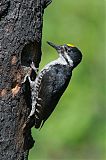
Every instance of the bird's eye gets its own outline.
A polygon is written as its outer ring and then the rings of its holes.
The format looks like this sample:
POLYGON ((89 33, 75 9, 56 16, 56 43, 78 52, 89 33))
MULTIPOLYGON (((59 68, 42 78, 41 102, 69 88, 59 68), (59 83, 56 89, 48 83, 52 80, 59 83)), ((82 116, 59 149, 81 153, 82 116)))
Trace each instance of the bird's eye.
POLYGON ((72 51, 72 47, 65 45, 64 44, 64 48, 67 53, 70 53, 72 51))
POLYGON ((71 50, 71 47, 68 47, 67 50, 67 52, 71 52, 72 48, 71 50))
POLYGON ((69 47, 66 45, 64 45, 65 51, 67 52, 71 52, 71 47, 69 47))

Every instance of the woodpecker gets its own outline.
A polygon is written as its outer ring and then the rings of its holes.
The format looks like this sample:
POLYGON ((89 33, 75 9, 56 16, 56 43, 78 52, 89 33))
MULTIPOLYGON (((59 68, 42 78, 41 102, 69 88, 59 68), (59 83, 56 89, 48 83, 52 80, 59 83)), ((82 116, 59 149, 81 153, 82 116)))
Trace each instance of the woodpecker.
MULTIPOLYGON (((47 42, 49 45, 56 49, 57 52, 59 56, 59 58, 47 64, 38 74, 35 80, 33 82, 30 77, 29 75, 28 78, 30 83, 31 91, 32 104, 32 108, 30 113, 28 117, 28 121, 32 116, 35 118, 35 128, 41 128, 45 122, 51 114, 55 108, 59 100, 66 89, 69 83, 72 76, 72 72, 75 67, 80 63, 82 59, 82 55, 81 51, 77 48, 70 44, 58 45, 56 45, 50 42, 47 42)), ((33 62, 31 63, 31 67, 36 73, 36 69, 33 62)))

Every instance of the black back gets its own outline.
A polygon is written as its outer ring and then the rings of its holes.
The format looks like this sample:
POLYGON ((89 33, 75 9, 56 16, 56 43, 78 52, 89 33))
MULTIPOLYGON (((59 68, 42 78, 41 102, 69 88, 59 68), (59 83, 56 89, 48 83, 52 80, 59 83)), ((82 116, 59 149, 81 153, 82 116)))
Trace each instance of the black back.
POLYGON ((39 93, 38 98, 39 98, 43 99, 39 102, 37 102, 41 105, 40 109, 39 106, 37 106, 35 107, 39 109, 39 114, 37 113, 35 114, 38 114, 39 119, 36 119, 35 123, 35 127, 38 128, 39 128, 42 122, 44 123, 48 118, 51 114, 56 106, 60 98, 64 92, 68 85, 71 78, 72 72, 72 68, 68 66, 58 64, 51 66, 50 70, 47 71, 44 75, 42 79, 40 88, 39 89, 39 93))

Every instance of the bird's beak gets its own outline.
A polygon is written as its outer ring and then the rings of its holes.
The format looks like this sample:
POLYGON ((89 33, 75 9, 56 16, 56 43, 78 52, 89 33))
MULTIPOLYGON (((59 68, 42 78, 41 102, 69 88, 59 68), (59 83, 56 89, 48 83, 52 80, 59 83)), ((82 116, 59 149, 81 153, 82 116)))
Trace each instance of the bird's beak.
POLYGON ((57 51, 61 49, 61 47, 52 43, 53 42, 49 42, 47 41, 48 44, 57 50, 57 51))

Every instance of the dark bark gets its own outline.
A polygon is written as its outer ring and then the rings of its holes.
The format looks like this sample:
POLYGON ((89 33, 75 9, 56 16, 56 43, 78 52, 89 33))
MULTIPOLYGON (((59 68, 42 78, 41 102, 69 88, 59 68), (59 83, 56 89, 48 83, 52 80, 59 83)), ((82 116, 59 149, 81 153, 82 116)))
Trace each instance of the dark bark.
MULTIPOLYGON (((25 71, 22 66, 28 67, 28 60, 31 59, 35 61, 36 67, 38 67, 41 59, 41 46, 42 30, 43 16, 44 8, 52 1, 50 0, 0 0, 0 160, 26 160, 28 155, 29 149, 34 145, 34 141, 31 135, 31 129, 27 128, 23 132, 23 126, 27 118, 31 108, 30 100, 27 98, 30 98, 30 91, 29 84, 22 85, 21 83, 25 75, 25 71)), ((32 74, 32 78, 34 78, 33 73, 32 74)))

